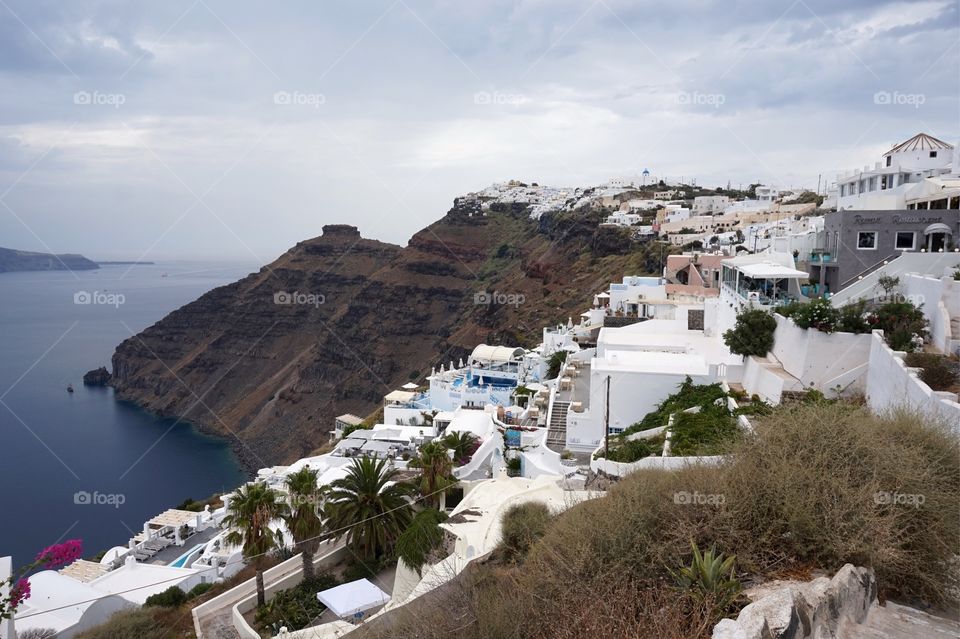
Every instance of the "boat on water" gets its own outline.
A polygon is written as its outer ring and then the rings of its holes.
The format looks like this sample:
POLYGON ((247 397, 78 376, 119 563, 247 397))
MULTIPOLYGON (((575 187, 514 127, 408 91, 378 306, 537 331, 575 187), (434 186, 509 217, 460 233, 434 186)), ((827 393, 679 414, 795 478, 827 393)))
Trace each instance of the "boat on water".
POLYGON ((74 389, 72 385, 73 384, 68 384, 67 387, 67 392, 70 393, 74 393, 74 389))

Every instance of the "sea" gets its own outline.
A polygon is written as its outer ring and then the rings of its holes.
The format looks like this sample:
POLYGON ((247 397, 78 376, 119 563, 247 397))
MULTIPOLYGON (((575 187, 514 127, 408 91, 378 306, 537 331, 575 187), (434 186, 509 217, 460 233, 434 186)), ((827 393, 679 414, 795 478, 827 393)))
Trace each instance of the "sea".
POLYGON ((109 365, 114 348, 123 340, 162 319, 167 314, 212 289, 237 280, 258 269, 257 263, 178 262, 128 265, 104 265, 98 270, 0 273, 0 551, 0 556, 12 555, 15 567, 29 563, 42 548, 65 539, 82 539, 85 557, 127 542, 149 518, 190 498, 199 500, 241 484, 247 477, 226 441, 201 434, 189 424, 156 417, 130 404, 117 401, 111 388, 83 387, 82 378, 87 370, 109 365))

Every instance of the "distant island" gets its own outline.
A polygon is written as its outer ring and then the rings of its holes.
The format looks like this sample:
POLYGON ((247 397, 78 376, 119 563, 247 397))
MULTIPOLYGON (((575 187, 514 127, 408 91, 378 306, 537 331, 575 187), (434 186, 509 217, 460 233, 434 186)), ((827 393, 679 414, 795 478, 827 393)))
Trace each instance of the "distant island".
POLYGON ((96 263, 101 266, 106 265, 154 265, 156 262, 150 261, 134 260, 136 261, 97 261, 96 263))
POLYGON ((54 254, 25 251, 0 247, 0 272, 35 271, 55 271, 94 270, 100 268, 97 263, 79 254, 54 254))

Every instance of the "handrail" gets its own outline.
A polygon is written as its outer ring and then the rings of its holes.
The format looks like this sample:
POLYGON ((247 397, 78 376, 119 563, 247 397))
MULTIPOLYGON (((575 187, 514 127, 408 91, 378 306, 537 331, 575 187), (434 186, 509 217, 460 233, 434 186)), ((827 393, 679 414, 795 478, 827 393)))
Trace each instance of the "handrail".
POLYGON ((873 272, 883 266, 893 262, 902 256, 902 254, 894 257, 888 257, 884 258, 875 264, 848 279, 840 284, 838 291, 844 288, 855 281, 862 276, 873 272))

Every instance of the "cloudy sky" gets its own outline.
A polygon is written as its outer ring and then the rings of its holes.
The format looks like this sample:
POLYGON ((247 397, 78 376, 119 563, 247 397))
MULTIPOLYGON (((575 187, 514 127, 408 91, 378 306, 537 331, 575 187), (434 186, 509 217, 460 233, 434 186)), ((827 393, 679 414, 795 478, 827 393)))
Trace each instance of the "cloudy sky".
POLYGON ((761 182, 815 188, 818 177, 873 162, 892 144, 922 130, 955 143, 960 133, 960 13, 957 1, 820 0, 680 1, 575 0, 362 0, 296 2, 229 0, 108 1, 0 0, 0 246, 82 253, 95 258, 235 258, 269 261, 299 240, 318 235, 326 222, 356 223, 365 236, 403 244, 412 233, 444 214, 455 196, 510 177, 556 185, 588 185, 648 168, 657 176, 694 178, 704 186, 761 182))

